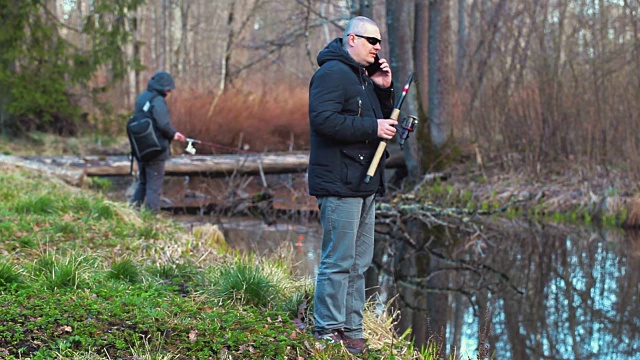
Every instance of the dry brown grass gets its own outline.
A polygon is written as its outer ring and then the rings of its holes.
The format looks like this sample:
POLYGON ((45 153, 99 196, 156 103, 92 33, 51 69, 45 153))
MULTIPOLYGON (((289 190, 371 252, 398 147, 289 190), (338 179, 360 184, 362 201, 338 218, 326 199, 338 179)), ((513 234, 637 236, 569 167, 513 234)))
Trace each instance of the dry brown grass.
MULTIPOLYGON (((627 250, 624 252, 628 254, 633 258, 640 259, 640 231, 634 230, 625 232, 624 245, 627 250)), ((638 262, 634 262, 634 266, 638 266, 638 262)))
POLYGON ((196 145, 198 153, 227 153, 237 149, 240 144, 251 152, 274 151, 286 151, 292 146, 296 150, 308 148, 309 140, 308 109, 308 91, 305 87, 284 84, 273 86, 271 90, 258 93, 231 89, 226 91, 221 95, 194 90, 190 91, 185 90, 177 91, 168 98, 172 120, 176 128, 188 137, 215 144, 216 146, 201 144, 196 145))
POLYGON ((627 207, 627 214, 626 218, 624 222, 625 227, 630 228, 640 228, 640 198, 634 197, 628 202, 627 207))

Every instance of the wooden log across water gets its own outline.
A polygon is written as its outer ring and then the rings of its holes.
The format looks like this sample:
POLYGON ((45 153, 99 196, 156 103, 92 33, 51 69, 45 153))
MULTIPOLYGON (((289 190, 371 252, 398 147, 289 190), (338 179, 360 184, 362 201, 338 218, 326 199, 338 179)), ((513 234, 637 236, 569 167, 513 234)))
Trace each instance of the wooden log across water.
POLYGON ((18 167, 37 171, 50 176, 54 176, 72 185, 77 186, 82 184, 85 174, 82 168, 65 168, 49 164, 45 162, 32 160, 21 157, 9 155, 0 154, 0 164, 7 164, 18 167))
MULTIPOLYGON (((165 169, 166 175, 196 175, 219 176, 228 176, 234 173, 241 174, 270 174, 304 172, 308 166, 308 153, 267 153, 261 154, 217 155, 194 155, 174 156, 167 161, 165 169)), ((87 159, 84 169, 87 176, 120 176, 129 174, 131 163, 125 156, 117 159, 110 157, 102 159, 87 159)), ((134 161, 134 172, 137 166, 134 161)))
MULTIPOLYGON (((175 155, 166 162, 166 175, 187 176, 199 176, 222 177, 234 174, 245 174, 249 175, 290 173, 305 172, 308 167, 309 156, 308 152, 285 152, 281 153, 262 153, 240 154, 210 155, 175 155)), ((0 154, 0 163, 6 163, 42 171, 58 177, 71 184, 76 185, 81 184, 84 176, 126 176, 130 174, 131 163, 127 155, 112 156, 13 156, 0 154)), ((388 167, 398 167, 404 165, 402 159, 392 157, 388 161, 388 167)), ((137 165, 134 161, 133 172, 137 171, 137 165)))
MULTIPOLYGON (((229 155, 194 155, 174 156, 166 162, 166 175, 189 175, 228 176, 234 174, 270 174, 304 172, 308 166, 308 153, 304 152, 247 154, 229 155)), ((59 177, 68 182, 74 184, 81 183, 82 176, 129 176, 131 167, 131 162, 127 156, 77 156, 37 157, 33 156, 25 157, 0 155, 0 163, 6 163, 46 172, 59 177)), ((134 160, 133 171, 137 171, 137 165, 134 160)))

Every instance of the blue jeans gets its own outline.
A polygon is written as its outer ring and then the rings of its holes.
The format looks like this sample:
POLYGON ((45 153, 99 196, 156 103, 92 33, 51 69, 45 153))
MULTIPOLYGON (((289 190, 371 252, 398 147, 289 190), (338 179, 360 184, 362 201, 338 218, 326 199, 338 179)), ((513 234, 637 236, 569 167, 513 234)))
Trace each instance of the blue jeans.
POLYGON ((374 224, 375 211, 374 200, 375 194, 364 198, 323 197, 317 198, 320 209, 320 217, 323 230, 322 243, 322 254, 317 276, 314 303, 315 331, 322 336, 336 329, 343 329, 348 338, 363 338, 363 311, 365 303, 365 283, 364 274, 371 264, 374 250, 374 224))
POLYGON ((139 182, 130 203, 131 203, 139 207, 144 201, 146 209, 156 213, 160 212, 160 198, 162 191, 165 169, 165 161, 156 161, 152 162, 138 162, 139 178, 139 182))

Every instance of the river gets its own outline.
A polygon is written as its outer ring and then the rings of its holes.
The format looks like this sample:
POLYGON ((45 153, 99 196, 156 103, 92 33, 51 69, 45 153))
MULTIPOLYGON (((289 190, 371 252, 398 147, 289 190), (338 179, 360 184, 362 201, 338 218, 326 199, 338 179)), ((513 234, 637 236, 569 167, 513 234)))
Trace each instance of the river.
MULTIPOLYGON (((400 261, 390 261, 382 266, 389 271, 379 274, 379 291, 384 301, 397 295, 402 316, 398 330, 402 332, 410 325, 422 340, 435 336, 445 339, 450 351, 466 357, 476 358, 476 350, 481 342, 489 346, 494 359, 581 359, 623 360, 640 359, 640 234, 562 226, 522 223, 511 223, 509 228, 489 234, 480 244, 468 242, 452 247, 413 252, 400 261), (417 263, 412 272, 393 271, 408 266, 399 262, 417 263), (422 267, 428 257, 433 264, 422 267)), ((321 231, 317 223, 299 224, 284 223, 268 226, 259 220, 227 221, 224 226, 229 232, 232 246, 265 254, 284 243, 291 243, 297 250, 299 273, 315 277, 319 258, 321 231)))
MULTIPOLYGON (((449 354, 455 353, 458 359, 477 358, 477 350, 482 343, 494 359, 580 359, 625 360, 640 359, 640 233, 556 224, 547 224, 520 220, 484 219, 481 233, 472 234, 418 224, 413 226, 414 242, 409 246, 406 240, 392 238, 382 232, 376 235, 376 271, 368 279, 368 286, 372 286, 384 301, 393 299, 401 314, 397 331, 411 327, 419 345, 433 337, 446 344, 449 354)), ((232 247, 266 256, 285 243, 295 248, 297 263, 295 271, 302 276, 315 277, 320 253, 321 229, 315 213, 310 212, 310 199, 297 199, 293 217, 281 212, 265 223, 264 217, 225 217, 197 214, 175 215, 176 220, 191 224, 207 222, 223 226, 232 247)), ((290 199, 278 199, 282 192, 273 201, 287 203, 290 199)))

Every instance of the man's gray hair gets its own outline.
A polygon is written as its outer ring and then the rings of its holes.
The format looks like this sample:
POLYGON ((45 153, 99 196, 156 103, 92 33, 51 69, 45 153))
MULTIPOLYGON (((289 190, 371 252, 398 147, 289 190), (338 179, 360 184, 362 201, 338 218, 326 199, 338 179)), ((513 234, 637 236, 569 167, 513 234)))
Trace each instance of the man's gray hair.
POLYGON ((348 38, 347 40, 349 34, 355 34, 362 35, 367 27, 372 26, 378 27, 377 23, 373 20, 369 18, 362 16, 358 16, 351 19, 348 23, 345 29, 343 36, 343 45, 347 44, 348 38))

